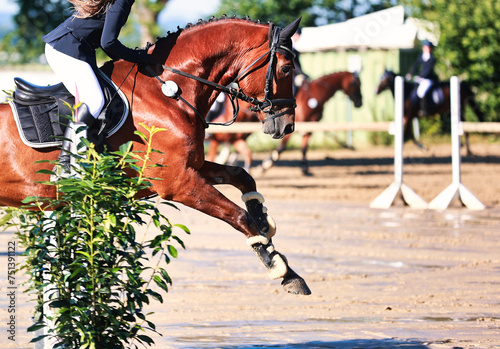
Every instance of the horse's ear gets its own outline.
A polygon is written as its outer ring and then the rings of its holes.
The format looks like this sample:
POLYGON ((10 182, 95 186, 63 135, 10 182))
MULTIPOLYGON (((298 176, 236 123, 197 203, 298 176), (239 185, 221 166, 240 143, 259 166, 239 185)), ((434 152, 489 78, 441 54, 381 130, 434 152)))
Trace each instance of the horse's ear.
POLYGON ((284 28, 282 30, 280 33, 280 39, 290 38, 294 35, 298 28, 301 20, 301 17, 299 17, 291 23, 284 28))

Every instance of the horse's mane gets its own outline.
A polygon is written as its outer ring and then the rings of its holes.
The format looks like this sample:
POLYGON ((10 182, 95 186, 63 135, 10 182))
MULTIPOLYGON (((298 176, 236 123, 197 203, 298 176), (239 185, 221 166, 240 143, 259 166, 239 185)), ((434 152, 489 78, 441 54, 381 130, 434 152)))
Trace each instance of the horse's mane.
MULTIPOLYGON (((262 24, 262 20, 253 20, 247 15, 244 17, 237 17, 237 15, 229 16, 225 15, 218 17, 212 16, 209 20, 200 19, 195 23, 190 22, 186 24, 184 28, 178 26, 176 31, 172 32, 168 31, 166 36, 162 37, 157 37, 156 43, 161 40, 167 40, 173 36, 178 37, 182 32, 205 25, 205 24, 215 22, 222 21, 241 20, 245 20, 257 24, 262 24)), ((153 45, 153 44, 148 43, 146 47, 147 48, 153 45)), ((269 20, 266 24, 270 24, 269 20)))

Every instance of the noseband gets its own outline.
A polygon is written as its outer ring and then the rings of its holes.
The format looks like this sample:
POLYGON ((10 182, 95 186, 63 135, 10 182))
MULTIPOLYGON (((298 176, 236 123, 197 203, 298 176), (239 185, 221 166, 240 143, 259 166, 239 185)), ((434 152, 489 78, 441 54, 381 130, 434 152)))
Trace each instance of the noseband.
MULTIPOLYGON (((249 110, 256 112, 260 111, 269 115, 262 123, 275 119, 293 110, 296 106, 296 102, 295 98, 285 99, 271 99, 270 96, 272 88, 275 62, 278 51, 291 59, 296 55, 288 47, 279 44, 279 35, 282 29, 274 25, 270 38, 271 42, 270 49, 265 53, 256 59, 237 76, 227 87, 165 65, 161 65, 163 69, 171 72, 200 82, 204 84, 212 86, 228 95, 233 106, 233 119, 224 123, 209 123, 216 125, 230 125, 235 122, 239 111, 238 99, 249 103, 253 106, 249 110), (261 101, 244 93, 238 86, 240 79, 247 74, 252 72, 249 70, 269 54, 269 63, 266 74, 266 81, 264 89, 264 99, 261 101), (275 113, 274 106, 283 106, 290 105, 290 107, 279 113, 275 113)), ((198 110, 181 97, 180 94, 175 94, 174 98, 179 98, 196 113, 203 123, 205 128, 208 128, 208 124, 198 110)), ((161 79, 146 65, 148 72, 154 76, 160 83, 165 84, 165 82, 161 79)))

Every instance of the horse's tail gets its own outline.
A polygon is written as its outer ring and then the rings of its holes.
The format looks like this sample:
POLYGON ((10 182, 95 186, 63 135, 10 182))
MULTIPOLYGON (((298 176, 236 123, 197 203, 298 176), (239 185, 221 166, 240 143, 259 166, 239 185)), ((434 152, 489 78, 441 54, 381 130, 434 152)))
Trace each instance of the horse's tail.
POLYGON ((461 97, 463 106, 464 108, 466 104, 468 104, 470 108, 471 108, 478 119, 478 121, 482 122, 485 121, 485 116, 480 107, 477 103, 476 100, 475 95, 471 88, 470 84, 466 81, 461 81, 460 84, 460 91, 462 98, 461 97))

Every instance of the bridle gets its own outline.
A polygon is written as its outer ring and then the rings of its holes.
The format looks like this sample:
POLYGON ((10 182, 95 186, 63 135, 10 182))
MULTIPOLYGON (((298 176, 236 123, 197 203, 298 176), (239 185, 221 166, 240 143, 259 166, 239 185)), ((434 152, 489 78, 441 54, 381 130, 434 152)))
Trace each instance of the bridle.
MULTIPOLYGON (((296 107, 296 98, 284 99, 277 98, 273 100, 270 96, 273 82, 274 67, 278 51, 292 60, 295 55, 287 46, 279 44, 280 27, 273 26, 270 32, 270 40, 271 42, 269 50, 256 59, 239 74, 229 85, 225 86, 196 76, 165 65, 161 65, 162 68, 175 74, 189 78, 210 86, 225 93, 229 97, 233 107, 233 117, 230 121, 223 123, 207 123, 204 118, 197 109, 180 96, 180 94, 175 94, 174 98, 178 98, 181 100, 196 113, 203 123, 206 129, 209 124, 218 125, 230 125, 235 122, 239 111, 239 107, 238 100, 246 101, 253 106, 249 109, 254 112, 261 112, 265 113, 269 116, 262 121, 262 123, 273 120, 283 115, 288 113, 296 107), (266 74, 266 80, 264 90, 264 99, 262 100, 249 96, 242 91, 238 84, 241 78, 246 75, 252 73, 251 69, 264 58, 269 57, 269 63, 266 74), (282 112, 276 113, 274 109, 275 106, 287 106, 291 106, 282 112)), ((146 66, 147 71, 154 76, 160 83, 165 84, 166 82, 159 78, 157 74, 153 72, 149 66, 146 66)))

